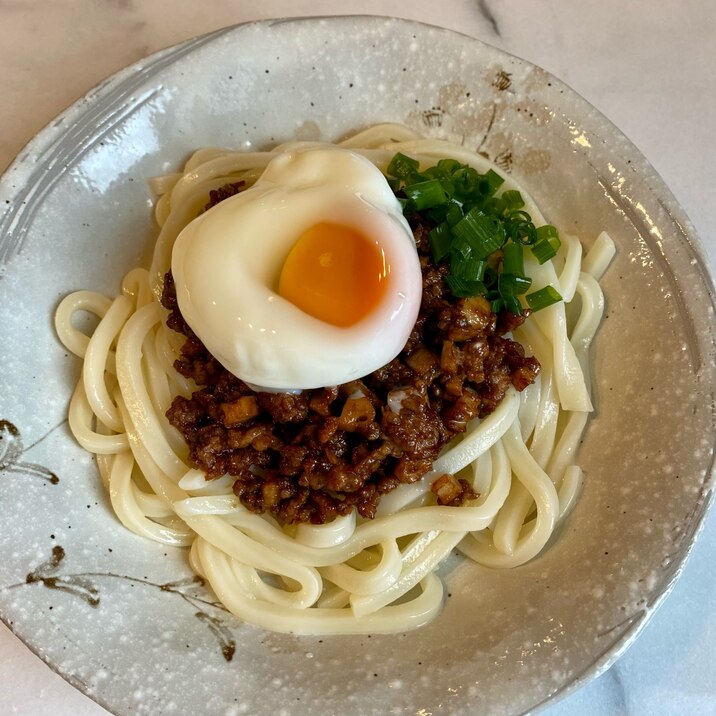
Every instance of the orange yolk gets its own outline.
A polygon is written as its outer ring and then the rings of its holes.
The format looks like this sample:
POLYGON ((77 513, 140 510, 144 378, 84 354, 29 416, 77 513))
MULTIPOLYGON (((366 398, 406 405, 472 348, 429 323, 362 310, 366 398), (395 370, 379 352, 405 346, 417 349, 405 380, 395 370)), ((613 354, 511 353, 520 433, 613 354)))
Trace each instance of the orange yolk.
POLYGON ((327 323, 342 327, 350 326, 368 315, 378 304, 385 290, 388 272, 383 252, 373 243, 355 229, 340 224, 324 222, 314 225, 300 236, 288 255, 282 269, 279 281, 279 294, 306 313, 327 323))

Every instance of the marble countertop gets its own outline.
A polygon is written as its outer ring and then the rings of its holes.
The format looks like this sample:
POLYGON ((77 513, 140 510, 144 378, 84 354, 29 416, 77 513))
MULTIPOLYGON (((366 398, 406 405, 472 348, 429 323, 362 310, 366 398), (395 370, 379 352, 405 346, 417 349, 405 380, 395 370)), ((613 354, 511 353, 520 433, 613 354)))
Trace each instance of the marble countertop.
MULTIPOLYGON (((562 0, 450 0, 440 3, 415 0, 410 4, 389 0, 265 0, 260 4, 227 0, 202 3, 183 0, 0 0, 0 157, 0 171, 8 165, 24 144, 59 112, 109 74, 161 48, 226 25, 269 17, 360 13, 405 17, 459 30, 544 67, 565 81, 611 119, 639 148, 664 179, 700 233, 712 267, 716 265, 716 69, 716 4, 605 0, 570 4, 562 0)), ((716 661, 712 657, 716 631, 716 515, 712 510, 678 584, 630 650, 607 673, 546 711, 550 714, 716 714, 716 661)), ((61 680, 0 623, 0 714, 99 716, 108 712, 61 680)))

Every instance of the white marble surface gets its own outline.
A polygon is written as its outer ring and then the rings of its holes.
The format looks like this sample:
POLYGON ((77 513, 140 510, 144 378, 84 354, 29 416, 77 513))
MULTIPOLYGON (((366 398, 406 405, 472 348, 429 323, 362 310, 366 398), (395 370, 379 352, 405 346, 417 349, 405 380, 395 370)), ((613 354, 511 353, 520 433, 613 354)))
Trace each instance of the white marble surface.
MULTIPOLYGON (((202 3, 179 0, 0 0, 0 171, 5 167, 28 139, 62 109, 107 75, 158 49, 215 28, 249 20, 282 16, 367 13, 406 17, 460 30, 547 68, 588 99, 628 135, 661 174, 699 231, 712 266, 716 266, 716 42, 716 4, 708 0, 687 2, 638 0, 607 0, 572 3, 563 0, 457 0, 403 2, 375 0, 264 0, 261 4, 229 0, 202 3)), ((549 709, 548 714, 716 714, 716 659, 712 658, 716 632, 716 516, 712 510, 680 581, 633 647, 607 673, 549 709)), ((99 716, 108 713, 64 682, 0 624, 0 714, 99 716)))

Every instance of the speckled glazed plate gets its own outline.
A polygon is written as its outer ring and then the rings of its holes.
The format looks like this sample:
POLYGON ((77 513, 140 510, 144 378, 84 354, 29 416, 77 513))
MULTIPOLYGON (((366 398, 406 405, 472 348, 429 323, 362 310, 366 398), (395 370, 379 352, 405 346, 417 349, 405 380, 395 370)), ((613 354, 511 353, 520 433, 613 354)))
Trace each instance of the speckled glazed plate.
POLYGON ((592 107, 545 71, 465 36, 405 21, 358 17, 267 22, 233 27, 164 51, 119 73, 77 103, 32 141, 0 183, 0 615, 19 637, 72 683, 116 714, 253 714, 518 713, 537 708, 592 678, 619 656, 669 590, 684 563, 710 498, 714 439, 714 293, 694 231, 666 187, 636 149, 592 107), (65 414, 79 365, 57 342, 50 319, 61 296, 86 287, 113 295, 125 270, 146 260, 154 232, 147 178, 176 168, 194 148, 205 146, 262 147, 293 138, 330 139, 381 121, 396 121, 481 151, 527 184, 551 220, 590 242, 605 228, 617 242, 619 252, 603 283, 608 307, 594 353, 597 410, 580 453, 587 479, 579 503, 544 555, 513 571, 491 571, 457 559, 444 568, 449 594, 445 609, 433 625, 395 636, 309 638, 272 634, 242 623, 215 605, 212 596, 192 579, 184 554, 130 535, 114 518, 92 461, 68 433, 65 414))

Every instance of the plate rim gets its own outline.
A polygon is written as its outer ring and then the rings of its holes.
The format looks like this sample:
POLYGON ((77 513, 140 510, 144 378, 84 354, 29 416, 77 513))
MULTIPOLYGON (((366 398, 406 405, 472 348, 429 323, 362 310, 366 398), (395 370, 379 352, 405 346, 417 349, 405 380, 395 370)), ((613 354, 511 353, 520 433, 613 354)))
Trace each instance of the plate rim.
MULTIPOLYGON (((679 230, 679 238, 688 248, 696 261, 696 267, 710 300, 712 309, 716 314, 716 292, 714 274, 707 259, 703 241, 689 218, 659 173, 638 147, 604 114, 570 85, 535 63, 466 33, 421 21, 386 15, 364 14, 347 14, 267 18, 237 23, 186 39, 158 50, 124 67, 102 79, 48 122, 26 142, 0 176, 0 279, 10 259, 21 250, 24 233, 20 232, 17 245, 6 246, 9 229, 42 201, 42 196, 29 198, 26 205, 22 200, 34 176, 42 173, 40 169, 52 151, 63 146, 70 139, 75 123, 92 111, 104 117, 119 100, 119 96, 150 81, 155 74, 196 50, 224 36, 256 26, 267 27, 289 24, 353 22, 364 23, 388 22, 451 36, 456 35, 524 66, 538 68, 546 73, 554 85, 563 88, 618 138, 626 141, 647 173, 651 191, 679 230)), ((715 434, 710 463, 689 526, 687 547, 679 557, 667 585, 617 639, 567 684, 542 701, 531 706, 529 711, 542 709, 570 695, 609 669, 626 651, 641 633, 656 611, 670 594, 681 575, 703 530, 705 519, 714 502, 714 482, 716 471, 715 434)), ((65 672, 44 653, 41 646, 34 647, 18 632, 0 607, 0 619, 23 644, 69 684, 110 712, 112 707, 79 678, 65 672)), ((712 348, 716 347, 715 328, 712 324, 711 337, 712 348)))

